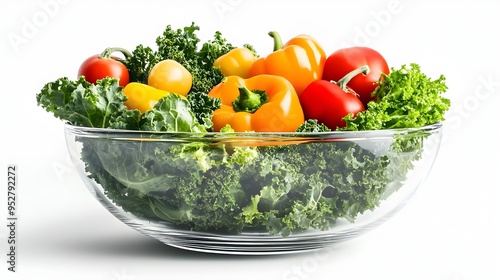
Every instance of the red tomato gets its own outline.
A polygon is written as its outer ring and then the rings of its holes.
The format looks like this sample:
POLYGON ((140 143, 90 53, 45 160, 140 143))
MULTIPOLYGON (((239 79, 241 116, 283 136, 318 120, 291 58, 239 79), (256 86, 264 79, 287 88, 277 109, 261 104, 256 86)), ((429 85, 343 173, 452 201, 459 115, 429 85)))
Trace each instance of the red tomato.
POLYGON ((79 69, 78 73, 78 77, 84 76, 87 81, 95 84, 97 80, 99 80, 108 77, 115 78, 119 79, 119 86, 126 86, 129 82, 129 74, 128 70, 125 65, 121 62, 115 57, 111 57, 111 53, 118 50, 122 52, 127 56, 130 54, 122 49, 114 48, 107 48, 103 53, 99 55, 95 55, 88 58, 83 62, 79 69))
POLYGON ((365 107, 369 101, 376 100, 371 95, 375 89, 382 73, 389 74, 389 67, 384 57, 379 52, 367 47, 352 47, 348 48, 340 49, 331 54, 326 60, 323 73, 323 79, 329 81, 338 81, 348 73, 364 65, 368 65, 371 71, 366 75, 358 75, 350 80, 350 81, 347 85, 358 94, 360 99, 365 107))
POLYGON ((339 127, 345 127, 347 123, 342 119, 350 113, 355 116, 358 113, 365 110, 365 108, 362 103, 356 95, 351 89, 344 90, 336 84, 325 80, 317 80, 308 85, 299 97, 300 102, 306 119, 315 119, 324 124, 331 129, 335 130, 339 127))

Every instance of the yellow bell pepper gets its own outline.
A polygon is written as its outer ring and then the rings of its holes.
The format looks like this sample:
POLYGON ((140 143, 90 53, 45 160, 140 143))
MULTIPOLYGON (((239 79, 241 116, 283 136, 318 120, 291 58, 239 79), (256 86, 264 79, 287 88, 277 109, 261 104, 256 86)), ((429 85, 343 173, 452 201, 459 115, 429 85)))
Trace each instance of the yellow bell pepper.
MULTIPOLYGON (((125 95, 127 97, 127 101, 124 102, 124 105, 128 108, 132 110, 136 109, 143 113, 153 108, 157 101, 168 94, 176 94, 170 92, 158 89, 148 85, 136 82, 131 82, 124 87, 122 91, 125 95)), ((183 98, 185 98, 183 95, 179 95, 183 98)))
POLYGON ((239 48, 236 48, 223 55, 216 59, 213 65, 215 67, 219 67, 221 73, 225 76, 238 76, 242 78, 248 78, 248 73, 252 65, 257 58, 254 53, 250 49, 243 47, 239 48))

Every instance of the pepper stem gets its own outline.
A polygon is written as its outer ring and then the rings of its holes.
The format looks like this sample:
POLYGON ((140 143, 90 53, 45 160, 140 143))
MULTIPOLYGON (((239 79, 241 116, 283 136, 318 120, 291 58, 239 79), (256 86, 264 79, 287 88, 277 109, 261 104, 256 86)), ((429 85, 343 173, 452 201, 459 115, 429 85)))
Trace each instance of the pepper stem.
POLYGON ((112 53, 117 52, 119 52, 123 54, 126 60, 133 56, 132 55, 129 51, 123 48, 117 47, 109 47, 111 48, 106 48, 99 56, 99 58, 110 58, 112 53))
POLYGON ((347 85, 351 79, 361 73, 365 75, 369 74, 370 70, 369 66, 367 65, 365 65, 353 70, 347 74, 342 78, 338 81, 336 83, 342 90, 346 91, 347 89, 347 85))
POLYGON ((283 47, 283 43, 281 37, 278 32, 274 31, 272 31, 267 34, 274 39, 274 44, 273 51, 276 51, 282 48, 283 47))
POLYGON ((240 95, 232 102, 235 112, 246 112, 253 113, 256 111, 264 104, 268 101, 268 97, 265 91, 261 90, 257 90, 255 89, 251 91, 244 86, 239 86, 238 88, 240 95))

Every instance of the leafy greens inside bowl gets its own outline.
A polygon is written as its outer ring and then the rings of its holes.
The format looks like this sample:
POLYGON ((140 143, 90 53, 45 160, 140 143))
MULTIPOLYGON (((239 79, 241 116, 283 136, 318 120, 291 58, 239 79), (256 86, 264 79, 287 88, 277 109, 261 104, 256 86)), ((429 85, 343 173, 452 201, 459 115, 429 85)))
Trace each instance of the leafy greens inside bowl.
MULTIPOLYGON (((290 134, 192 133, 158 133, 77 127, 66 124, 66 135, 70 153, 86 183, 108 209, 126 223, 154 237, 160 232, 168 237, 165 243, 176 245, 178 232, 185 232, 188 236, 210 234, 218 236, 244 236, 250 233, 285 238, 299 236, 312 230, 319 230, 321 236, 356 236, 361 225, 373 226, 399 208, 424 179, 431 167, 439 145, 441 124, 436 124, 419 129, 360 132, 331 132, 290 134), (393 205, 385 205, 385 200, 394 196, 393 205)), ((182 246, 190 248, 185 240, 182 246)))

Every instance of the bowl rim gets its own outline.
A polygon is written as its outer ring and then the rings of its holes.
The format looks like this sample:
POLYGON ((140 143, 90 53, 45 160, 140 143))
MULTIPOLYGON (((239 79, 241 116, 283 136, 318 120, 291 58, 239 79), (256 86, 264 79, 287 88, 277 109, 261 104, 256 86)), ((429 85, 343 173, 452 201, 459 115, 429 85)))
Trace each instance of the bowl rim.
POLYGON ((250 138, 267 139, 341 139, 362 139, 385 138, 392 138, 396 135, 402 135, 418 133, 428 133, 430 134, 438 132, 443 126, 443 122, 438 122, 420 127, 416 128, 403 128, 374 130, 352 131, 305 132, 182 132, 160 131, 129 130, 123 129, 87 127, 74 125, 69 122, 64 122, 64 132, 82 137, 97 138, 101 137, 110 138, 178 138, 201 139, 205 138, 210 139, 224 139, 228 138, 233 139, 246 139, 250 138))

